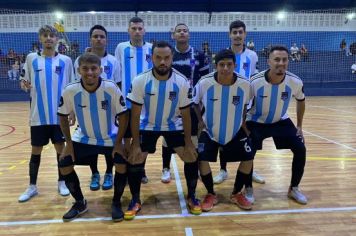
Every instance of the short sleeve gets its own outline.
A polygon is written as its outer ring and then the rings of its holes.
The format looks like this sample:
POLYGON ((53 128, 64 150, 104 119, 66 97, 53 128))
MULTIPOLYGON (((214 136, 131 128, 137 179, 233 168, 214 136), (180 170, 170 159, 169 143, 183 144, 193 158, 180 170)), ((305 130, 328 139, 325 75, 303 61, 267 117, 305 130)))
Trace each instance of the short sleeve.
POLYGON ((187 80, 185 80, 182 84, 181 92, 179 94, 179 108, 182 109, 183 109, 191 105, 192 103, 192 88, 187 80))
POLYGON ((72 111, 73 113, 73 106, 70 100, 70 93, 68 89, 65 89, 63 92, 62 96, 61 96, 58 108, 58 115, 69 115, 72 111))
POLYGON ((139 105, 143 105, 144 101, 144 97, 143 90, 144 84, 143 84, 145 80, 141 78, 135 77, 133 81, 132 82, 131 87, 127 96, 127 99, 134 103, 138 104, 139 105))

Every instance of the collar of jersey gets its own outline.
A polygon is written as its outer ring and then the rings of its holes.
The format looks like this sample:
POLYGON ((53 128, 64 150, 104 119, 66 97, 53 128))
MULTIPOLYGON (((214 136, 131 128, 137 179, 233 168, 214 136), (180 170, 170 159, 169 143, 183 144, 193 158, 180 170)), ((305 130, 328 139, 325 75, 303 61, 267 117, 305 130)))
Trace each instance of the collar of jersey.
MULTIPOLYGON (((217 75, 218 72, 216 72, 212 75, 214 76, 214 79, 219 85, 226 86, 228 85, 223 85, 218 82, 217 75)), ((233 76, 234 82, 230 85, 228 86, 234 85, 237 80, 237 75, 234 71, 233 76)))
MULTIPOLYGON (((173 71, 173 68, 171 68, 169 73, 168 80, 169 80, 172 75, 173 71)), ((155 75, 154 69, 152 67, 152 74, 154 78, 158 80, 155 75)))
POLYGON ((102 79, 100 76, 99 79, 98 85, 94 91, 92 92, 87 91, 83 85, 82 80, 81 78, 80 82, 82 87, 86 92, 91 93, 95 93, 100 86, 102 81, 102 79))
POLYGON ((184 54, 189 52, 190 51, 192 47, 189 45, 188 44, 188 49, 184 52, 180 52, 175 45, 175 48, 176 52, 181 53, 179 54, 184 54))
MULTIPOLYGON (((269 73, 270 69, 267 69, 265 72, 264 76, 267 83, 269 83, 273 85, 277 85, 278 84, 274 84, 270 83, 268 76, 268 71, 269 73)), ((282 80, 278 85, 283 83, 285 79, 286 74, 285 74, 282 80)))
MULTIPOLYGON (((42 51, 38 51, 37 54, 40 56, 47 57, 42 55, 42 51)), ((59 54, 56 50, 55 52, 54 58, 55 57, 59 54)))

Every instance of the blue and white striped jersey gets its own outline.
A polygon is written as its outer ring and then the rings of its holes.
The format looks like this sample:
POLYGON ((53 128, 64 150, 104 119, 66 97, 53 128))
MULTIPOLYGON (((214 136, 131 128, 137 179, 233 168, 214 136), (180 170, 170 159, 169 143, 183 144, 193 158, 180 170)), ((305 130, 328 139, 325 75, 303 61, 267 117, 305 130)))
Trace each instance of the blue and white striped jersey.
POLYGON ((258 58, 257 53, 249 49, 244 46, 243 52, 239 54, 235 54, 236 61, 237 67, 235 68, 235 72, 247 78, 248 80, 253 75, 257 73, 258 73, 258 58))
POLYGON ((268 75, 267 77, 268 69, 259 73, 251 78, 251 95, 254 101, 252 107, 249 111, 247 115, 247 120, 256 122, 260 123, 264 123, 268 124, 277 122, 289 118, 287 112, 291 98, 295 97, 296 100, 303 101, 305 97, 303 89, 303 83, 300 78, 293 74, 287 71, 284 80, 279 84, 272 84, 268 82, 268 75))
POLYGON ((31 91, 30 126, 51 125, 55 125, 59 124, 57 113, 58 107, 62 93, 62 91, 66 85, 74 79, 72 60, 67 56, 56 53, 54 57, 48 57, 42 56, 40 52, 36 53, 30 53, 27 57, 21 73, 21 80, 25 80, 30 82, 32 86, 31 91))
POLYGON ((86 144, 104 146, 113 146, 117 135, 118 129, 115 125, 115 119, 116 115, 126 111, 125 101, 119 88, 114 82, 110 80, 100 79, 100 84, 96 91, 91 93, 85 90, 80 81, 74 82, 68 85, 64 90, 60 105, 58 109, 58 115, 67 115, 73 112, 76 116, 78 124, 77 128, 72 136, 72 140, 78 142, 86 144))
POLYGON ((121 74, 121 90, 125 98, 129 92, 133 78, 139 74, 153 67, 152 60, 152 44, 145 42, 142 47, 136 47, 131 45, 130 41, 126 41, 128 42, 123 42, 118 44, 115 51, 115 56, 119 62, 121 74))
MULTIPOLYGON (((100 76, 101 78, 109 80, 112 80, 116 83, 121 82, 120 73, 120 69, 118 60, 113 56, 110 54, 105 54, 101 59, 101 67, 103 71, 100 76)), ((81 76, 78 69, 79 67, 79 63, 78 65, 79 56, 75 61, 74 66, 76 79, 78 80, 82 77, 81 76)))
POLYGON ((183 130, 182 118, 180 116, 180 109, 182 109, 190 106, 192 102, 192 90, 188 80, 180 73, 176 70, 172 69, 169 79, 165 81, 160 81, 155 78, 151 69, 142 74, 138 75, 132 82, 132 91, 127 95, 127 100, 140 105, 143 105, 140 120, 140 130, 161 131, 168 131, 183 130))
POLYGON ((194 88, 193 95, 193 102, 196 104, 203 104, 205 111, 203 115, 203 119, 206 126, 206 130, 212 140, 224 145, 233 139, 233 138, 238 132, 243 121, 243 113, 245 105, 247 105, 250 99, 250 84, 245 77, 235 74, 234 75, 236 82, 230 86, 218 84, 217 79, 217 72, 213 72, 203 77, 194 88))

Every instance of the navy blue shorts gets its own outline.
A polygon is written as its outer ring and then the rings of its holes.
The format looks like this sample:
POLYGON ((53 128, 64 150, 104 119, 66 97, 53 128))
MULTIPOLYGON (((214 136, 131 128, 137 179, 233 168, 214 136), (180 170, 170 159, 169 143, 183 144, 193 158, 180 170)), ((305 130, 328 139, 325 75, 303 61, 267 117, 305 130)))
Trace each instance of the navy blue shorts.
POLYGON ((198 143, 198 160, 202 161, 217 162, 217 157, 218 151, 220 151, 220 160, 226 162, 236 162, 253 160, 253 149, 252 151, 250 140, 241 128, 239 131, 231 141, 224 145, 221 144, 211 139, 209 135, 205 131, 201 133, 198 143))
POLYGON ((50 139, 53 144, 58 143, 64 142, 65 140, 62 133, 59 125, 41 125, 39 126, 31 126, 30 130, 31 136, 31 145, 34 146, 44 146, 48 144, 50 139))
POLYGON ((140 144, 142 152, 155 153, 156 149, 156 145, 157 141, 160 136, 163 136, 166 142, 168 147, 173 148, 173 149, 177 147, 184 147, 185 145, 184 136, 183 131, 140 131, 140 144))
POLYGON ((292 149, 300 147, 304 147, 304 143, 302 138, 296 135, 298 129, 294 125, 290 118, 283 120, 270 124, 266 124, 249 121, 246 122, 248 128, 251 132, 252 143, 255 150, 261 150, 263 145, 263 140, 267 138, 272 137, 275 145, 277 149, 292 149))

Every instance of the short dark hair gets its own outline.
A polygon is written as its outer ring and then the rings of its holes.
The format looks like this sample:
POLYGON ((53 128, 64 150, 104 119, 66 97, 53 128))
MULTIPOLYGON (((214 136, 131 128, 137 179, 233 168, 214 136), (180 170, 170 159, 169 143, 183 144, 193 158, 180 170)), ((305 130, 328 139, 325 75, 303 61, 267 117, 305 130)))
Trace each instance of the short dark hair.
POLYGON ((225 59, 232 59, 234 63, 236 63, 236 59, 235 55, 233 51, 229 49, 222 49, 224 50, 220 50, 215 56, 215 64, 218 64, 219 61, 225 59))
POLYGON ((229 30, 230 34, 233 28, 238 28, 242 27, 244 30, 245 32, 246 30, 246 26, 244 22, 239 20, 238 20, 231 22, 229 28, 229 30))
POLYGON ((105 36, 107 37, 107 30, 101 25, 95 25, 90 29, 89 34, 90 32, 90 37, 92 37, 93 31, 97 29, 97 30, 101 30, 105 32, 105 36))
POLYGON ((144 20, 143 22, 142 18, 135 16, 136 17, 132 17, 129 21, 129 26, 130 24, 131 23, 143 23, 144 25, 144 20))
POLYGON ((173 48, 168 42, 164 41, 158 41, 154 43, 152 47, 152 53, 153 53, 155 48, 162 48, 169 47, 172 53, 173 53, 173 48))
POLYGON ((175 31, 177 27, 182 25, 187 27, 187 28, 189 32, 189 27, 184 23, 179 23, 175 26, 174 31, 175 31))
POLYGON ((50 25, 43 25, 39 30, 39 35, 41 35, 45 33, 52 33, 57 36, 58 36, 58 32, 56 28, 50 25))
POLYGON ((98 64, 96 65, 101 66, 101 60, 96 54, 87 52, 83 54, 79 57, 78 62, 79 66, 84 63, 98 64))
POLYGON ((283 45, 274 45, 270 48, 269 55, 274 51, 283 51, 287 52, 288 55, 289 53, 289 51, 287 47, 283 45))

